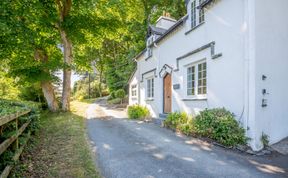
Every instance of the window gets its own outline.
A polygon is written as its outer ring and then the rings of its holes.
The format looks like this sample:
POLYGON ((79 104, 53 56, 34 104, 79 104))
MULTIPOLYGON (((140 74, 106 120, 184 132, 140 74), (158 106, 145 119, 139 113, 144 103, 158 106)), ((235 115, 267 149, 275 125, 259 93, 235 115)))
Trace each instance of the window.
POLYGON ((152 55, 152 50, 149 46, 148 51, 148 56, 146 57, 151 57, 152 55))
POLYGON ((206 61, 205 63, 199 64, 198 65, 198 95, 205 94, 206 94, 206 89, 207 91, 206 85, 207 87, 206 79, 207 81, 206 76, 206 61))
POLYGON ((132 85, 131 90, 131 96, 133 97, 137 96, 137 85, 132 85))
POLYGON ((147 49, 146 58, 148 58, 152 56, 152 48, 154 48, 149 46, 152 45, 154 36, 150 36, 147 40, 147 49))
POLYGON ((196 0, 193 0, 191 4, 191 26, 192 28, 196 26, 196 0))
POLYGON ((207 94, 207 69, 206 71, 207 67, 207 66, 206 62, 201 63, 187 68, 187 94, 188 96, 203 95, 207 94), (194 79, 197 78, 197 80, 194 79), (194 89, 198 88, 197 89, 197 90, 194 89))
MULTIPOLYGON (((199 24, 204 22, 205 18, 204 9, 200 9, 199 12, 199 24)), ((204 0, 199 0, 199 5, 201 5, 202 4, 204 0)))
POLYGON ((154 78, 150 78, 152 79, 147 79, 147 98, 153 98, 154 96, 154 78))
POLYGON ((193 67, 189 67, 187 70, 187 95, 195 95, 195 66, 191 66, 193 67))
POLYGON ((147 42, 147 46, 150 46, 152 44, 153 40, 153 36, 152 36, 148 38, 147 42))
POLYGON ((200 5, 205 1, 203 0, 193 0, 191 4, 191 28, 197 27, 196 26, 199 24, 203 23, 205 20, 205 18, 204 9, 199 9, 196 7, 200 5), (197 3, 198 1, 198 5, 197 3))

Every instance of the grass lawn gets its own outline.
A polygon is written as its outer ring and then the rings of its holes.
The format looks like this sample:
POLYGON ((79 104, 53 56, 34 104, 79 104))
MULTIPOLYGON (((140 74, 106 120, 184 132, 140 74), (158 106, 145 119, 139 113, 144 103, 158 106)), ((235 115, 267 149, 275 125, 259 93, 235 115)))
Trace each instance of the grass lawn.
POLYGON ((25 150, 22 156, 21 161, 15 168, 10 177, 85 177, 100 177, 93 160, 92 153, 90 149, 86 134, 85 121, 85 111, 89 104, 75 101, 71 103, 71 112, 63 113, 51 113, 47 112, 43 114, 40 122, 41 128, 37 134, 32 139, 29 143, 29 145, 25 150))

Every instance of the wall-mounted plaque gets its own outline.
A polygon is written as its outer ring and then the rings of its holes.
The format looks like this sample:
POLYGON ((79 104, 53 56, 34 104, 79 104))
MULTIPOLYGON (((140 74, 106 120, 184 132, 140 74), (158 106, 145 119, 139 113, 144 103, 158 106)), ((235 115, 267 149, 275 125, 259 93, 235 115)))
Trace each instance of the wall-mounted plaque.
POLYGON ((173 87, 173 89, 178 90, 176 89, 180 89, 180 84, 174 84, 173 87))

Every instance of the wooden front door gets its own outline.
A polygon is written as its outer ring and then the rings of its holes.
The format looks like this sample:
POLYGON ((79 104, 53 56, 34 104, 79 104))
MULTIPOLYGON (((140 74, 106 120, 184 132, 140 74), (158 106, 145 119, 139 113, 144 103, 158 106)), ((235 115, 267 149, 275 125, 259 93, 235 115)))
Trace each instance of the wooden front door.
POLYGON ((163 81, 164 85, 163 87, 164 89, 164 113, 169 113, 173 110, 171 110, 172 100, 172 95, 171 80, 171 74, 167 74, 164 78, 164 83, 163 81))

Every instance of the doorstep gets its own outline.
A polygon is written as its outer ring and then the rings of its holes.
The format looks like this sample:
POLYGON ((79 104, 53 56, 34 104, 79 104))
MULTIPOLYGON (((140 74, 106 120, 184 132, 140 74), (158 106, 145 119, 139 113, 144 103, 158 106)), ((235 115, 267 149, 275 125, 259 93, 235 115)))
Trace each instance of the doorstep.
POLYGON ((164 126, 164 122, 168 115, 169 114, 159 114, 159 117, 158 118, 154 118, 153 121, 155 124, 162 126, 164 126))

